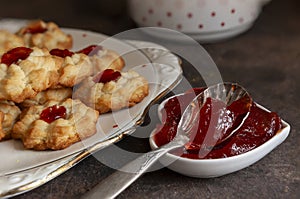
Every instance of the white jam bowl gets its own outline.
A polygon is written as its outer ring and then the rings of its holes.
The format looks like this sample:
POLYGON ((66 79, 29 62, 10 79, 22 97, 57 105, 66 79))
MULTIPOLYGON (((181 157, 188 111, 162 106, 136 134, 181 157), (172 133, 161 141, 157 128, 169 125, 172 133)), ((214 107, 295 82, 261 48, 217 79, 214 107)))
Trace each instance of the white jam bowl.
POLYGON ((133 20, 141 27, 159 27, 171 29, 179 31, 189 35, 190 36, 199 41, 206 42, 212 42, 235 36, 249 29, 260 13, 264 4, 271 0, 189 0, 128 0, 128 4, 129 12, 133 20))
MULTIPOLYGON (((198 160, 179 157, 175 155, 168 153, 161 157, 159 161, 165 166, 174 171, 187 176, 201 178, 208 178, 217 177, 231 173, 240 170, 249 166, 253 164, 258 161, 269 153, 286 139, 290 131, 290 125, 284 121, 282 121, 283 125, 283 129, 268 141, 256 148, 252 150, 242 154, 226 158, 212 159, 200 159, 198 160)), ((154 149, 158 148, 153 138, 154 130, 149 139, 151 148, 154 149)), ((161 120, 161 112, 164 106, 168 99, 161 103, 158 109, 158 113, 161 120)), ((257 106, 267 111, 269 111, 263 107, 259 105, 257 106)))

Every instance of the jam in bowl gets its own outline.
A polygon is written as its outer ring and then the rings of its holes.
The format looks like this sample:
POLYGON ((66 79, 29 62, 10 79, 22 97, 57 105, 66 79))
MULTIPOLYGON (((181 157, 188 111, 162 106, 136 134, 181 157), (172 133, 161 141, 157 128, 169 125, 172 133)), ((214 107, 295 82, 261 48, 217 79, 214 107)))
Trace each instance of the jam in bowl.
MULTIPOLYGON (((205 123, 199 125, 198 130, 189 142, 183 147, 174 150, 164 155, 159 161, 170 169, 182 174, 193 177, 199 177, 203 178, 216 177, 231 173, 247 167, 261 159, 285 140, 289 133, 290 129, 289 124, 284 121, 275 113, 271 112, 253 101, 249 116, 235 133, 223 142, 213 146, 209 146, 202 143, 206 140, 210 140, 203 134, 205 127, 205 123)), ((206 89, 204 88, 196 88, 193 93, 191 91, 168 98, 159 106, 158 111, 162 124, 158 125, 156 129, 151 133, 150 140, 150 144, 153 150, 171 141, 176 134, 177 126, 183 111, 188 104, 193 100, 194 96, 206 89)), ((237 113, 240 109, 240 104, 235 102, 231 107, 227 107, 225 112, 237 113)), ((209 106, 213 103, 206 102, 200 110, 200 114, 209 113, 209 106)), ((209 115, 202 117, 207 119, 209 115)))

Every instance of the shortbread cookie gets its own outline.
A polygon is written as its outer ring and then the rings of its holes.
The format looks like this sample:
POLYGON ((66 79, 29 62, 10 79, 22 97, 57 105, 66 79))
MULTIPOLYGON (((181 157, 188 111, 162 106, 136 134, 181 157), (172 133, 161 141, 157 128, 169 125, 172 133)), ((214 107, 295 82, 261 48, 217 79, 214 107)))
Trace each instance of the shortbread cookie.
POLYGON ((121 71, 125 65, 125 63, 122 57, 120 56, 115 52, 111 50, 106 49, 102 49, 104 50, 98 52, 96 55, 90 56, 90 58, 94 66, 95 72, 96 73, 103 71, 106 69, 112 69, 116 70, 121 71))
POLYGON ((89 56, 92 63, 93 63, 94 67, 94 74, 96 74, 107 69, 111 69, 121 71, 125 65, 125 63, 123 59, 119 54, 114 51, 107 49, 106 49, 101 46, 95 45, 91 45, 77 52, 83 53, 89 56))
POLYGON ((24 46, 25 44, 22 38, 16 35, 5 30, 0 30, 0 57, 6 52, 11 49, 17 47, 24 46))
POLYGON ((75 89, 74 98, 79 98, 89 106, 94 108, 101 113, 105 113, 107 112, 121 109, 125 107, 130 107, 143 100, 148 94, 148 83, 146 79, 134 71, 123 72, 115 71, 111 69, 107 69, 94 77, 90 77, 86 79, 75 89))
POLYGON ((64 101, 59 103, 54 101, 50 101, 43 105, 32 106, 23 113, 19 121, 13 126, 12 138, 17 139, 21 139, 25 148, 37 150, 58 150, 63 149, 83 139, 93 135, 96 131, 96 124, 99 114, 98 112, 86 106, 79 100, 73 100, 69 98, 64 101))
POLYGON ((58 83, 59 86, 68 87, 72 87, 76 84, 80 83, 82 80, 91 75, 92 75, 93 71, 93 66, 88 56, 82 53, 75 53, 70 51, 66 49, 54 49, 50 51, 51 56, 52 54, 56 59, 56 63, 59 65, 60 69, 59 71, 60 75, 58 83))
POLYGON ((27 99, 19 105, 23 108, 27 108, 31 106, 38 105, 42 105, 49 101, 55 101, 60 102, 72 97, 72 88, 60 88, 56 89, 49 89, 45 91, 39 92, 34 98, 28 99, 27 99))
POLYGON ((52 22, 47 23, 43 21, 39 20, 38 21, 34 21, 30 22, 27 26, 21 28, 16 34, 24 38, 25 43, 27 47, 33 47, 46 48, 50 50, 55 48, 70 49, 72 46, 72 36, 63 32, 58 26, 58 25, 52 22))
POLYGON ((59 68, 55 62, 53 58, 46 49, 32 48, 21 47, 17 47, 9 51, 2 56, 0 66, 0 100, 11 100, 15 102, 19 103, 25 100, 25 99, 34 97, 37 93, 57 84, 58 82, 59 74, 58 72, 59 68))
POLYGON ((18 119, 21 112, 19 108, 13 103, 3 102, 5 101, 0 101, 0 141, 3 140, 9 139, 11 136, 12 127, 18 119))

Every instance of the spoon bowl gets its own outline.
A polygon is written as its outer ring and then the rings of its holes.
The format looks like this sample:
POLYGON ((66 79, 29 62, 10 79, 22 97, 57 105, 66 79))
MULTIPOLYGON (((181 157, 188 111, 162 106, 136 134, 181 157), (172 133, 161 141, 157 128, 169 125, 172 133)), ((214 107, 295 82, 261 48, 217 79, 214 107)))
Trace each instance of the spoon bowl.
MULTIPOLYGON (((229 174, 238 171, 247 167, 255 163, 267 155, 285 140, 289 134, 290 130, 290 125, 286 122, 282 120, 283 127, 276 135, 266 142, 260 146, 252 150, 242 154, 230 157, 225 158, 213 159, 192 159, 180 157, 171 153, 167 153, 159 159, 159 162, 171 170, 186 176, 198 178, 210 178, 217 177, 229 174)), ((151 134, 149 140, 150 145, 153 150, 157 149, 158 147, 154 139, 155 129, 151 134)), ((264 110, 269 111, 269 110, 260 105, 257 104, 258 107, 264 110)), ((159 106, 159 113, 160 115, 163 108, 163 106, 159 106)), ((165 102, 168 100, 167 98, 165 102)))
MULTIPOLYGON (((269 153, 279 145, 286 139, 289 134, 290 130, 290 125, 282 119, 282 129, 277 132, 272 138, 263 144, 256 148, 245 153, 238 155, 230 157, 225 158, 209 159, 191 159, 178 156, 171 153, 167 153, 160 158, 159 162, 171 170, 186 176, 198 178, 210 178, 217 177, 229 174, 237 171, 247 167, 253 164, 261 159, 269 153)), ((177 97, 184 95, 185 94, 179 94, 166 99, 158 106, 158 115, 160 120, 162 121, 165 104, 172 98, 177 97)), ((153 150, 159 148, 155 141, 154 136, 157 131, 154 129, 151 134, 149 140, 150 145, 153 150)), ((255 103, 257 107, 265 111, 270 112, 270 111, 259 104, 255 103)), ((244 96, 242 91, 240 97, 244 96)))

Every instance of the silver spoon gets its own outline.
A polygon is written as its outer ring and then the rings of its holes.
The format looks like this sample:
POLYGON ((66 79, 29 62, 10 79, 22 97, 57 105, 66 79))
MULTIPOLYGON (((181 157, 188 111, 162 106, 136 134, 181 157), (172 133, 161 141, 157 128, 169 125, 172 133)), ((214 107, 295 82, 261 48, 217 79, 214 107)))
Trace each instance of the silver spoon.
POLYGON ((252 101, 251 97, 245 89, 237 84, 233 83, 226 83, 224 84, 219 84, 211 86, 194 98, 192 102, 186 108, 182 116, 177 129, 177 134, 171 142, 145 154, 130 162, 101 182, 85 195, 84 198, 95 199, 100 197, 103 198, 114 198, 129 186, 144 173, 163 155, 172 150, 185 145, 190 139, 191 130, 199 118, 199 111, 207 98, 217 99, 223 101, 227 105, 229 105, 235 101, 243 97, 247 99, 246 109, 246 114, 242 115, 241 124, 235 127, 230 134, 222 138, 216 140, 216 144, 219 144, 225 141, 233 135, 242 125, 249 114, 252 101), (123 171, 129 171, 127 172, 121 172, 123 171))

